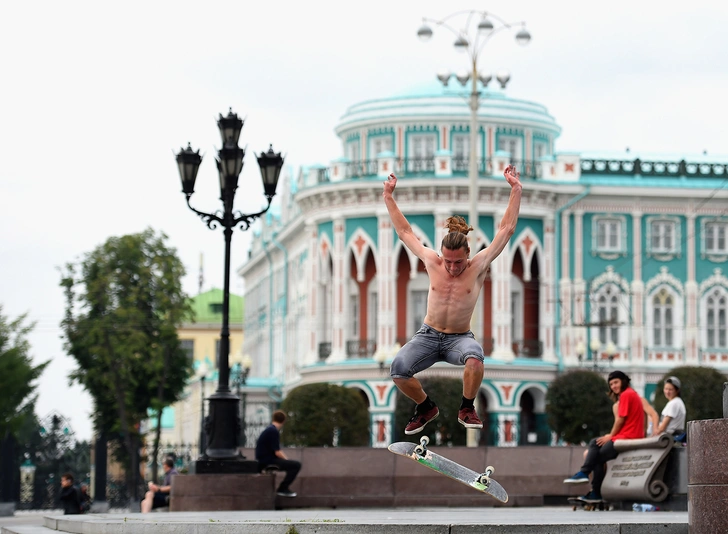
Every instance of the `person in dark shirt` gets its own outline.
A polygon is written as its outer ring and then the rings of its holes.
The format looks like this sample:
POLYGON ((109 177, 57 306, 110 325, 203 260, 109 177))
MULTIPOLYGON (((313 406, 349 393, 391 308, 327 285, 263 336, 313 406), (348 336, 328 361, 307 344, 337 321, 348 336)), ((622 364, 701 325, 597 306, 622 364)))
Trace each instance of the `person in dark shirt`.
POLYGON ((278 496, 291 497, 295 497, 296 493, 290 490, 290 485, 294 480, 301 468, 301 463, 295 460, 289 460, 280 448, 280 430, 284 425, 286 417, 285 412, 278 410, 273 413, 272 422, 261 434, 257 441, 255 454, 261 470, 267 466, 274 465, 286 472, 286 476, 279 486, 276 492, 278 496))
POLYGON ((171 489, 171 481, 173 476, 179 473, 174 467, 174 460, 167 458, 163 464, 163 469, 165 473, 163 484, 159 485, 149 482, 149 490, 146 494, 144 499, 141 503, 141 513, 149 513, 153 509, 168 506, 171 489))
POLYGON ((64 473, 61 478, 61 489, 59 499, 63 507, 65 515, 73 515, 82 513, 81 506, 81 497, 80 490, 73 484, 74 478, 71 473, 64 473))

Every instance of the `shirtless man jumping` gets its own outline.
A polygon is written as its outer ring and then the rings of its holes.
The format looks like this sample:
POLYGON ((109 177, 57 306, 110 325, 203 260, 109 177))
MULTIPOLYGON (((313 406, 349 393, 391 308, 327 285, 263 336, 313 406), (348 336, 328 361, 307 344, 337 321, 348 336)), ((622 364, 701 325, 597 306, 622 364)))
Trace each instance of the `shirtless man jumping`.
POLYGON ((497 232, 490 245, 468 260, 470 252, 466 235, 472 228, 459 216, 450 217, 446 222, 449 232, 441 244, 441 255, 423 245, 414 234, 410 225, 395 202, 393 195, 397 182, 396 176, 391 173, 384 185, 383 197, 394 227, 400 239, 408 249, 424 263, 430 281, 425 322, 409 342, 404 345, 393 360, 390 373, 398 389, 417 404, 415 413, 406 426, 405 433, 409 435, 421 432, 426 424, 440 415, 437 406, 427 395, 414 375, 440 361, 465 366, 463 381, 463 397, 457 420, 467 428, 483 428, 474 408, 474 400, 480 387, 484 372, 484 351, 470 330, 471 318, 490 263, 500 254, 515 230, 520 207, 521 193, 520 173, 510 164, 503 173, 511 188, 509 202, 497 232))

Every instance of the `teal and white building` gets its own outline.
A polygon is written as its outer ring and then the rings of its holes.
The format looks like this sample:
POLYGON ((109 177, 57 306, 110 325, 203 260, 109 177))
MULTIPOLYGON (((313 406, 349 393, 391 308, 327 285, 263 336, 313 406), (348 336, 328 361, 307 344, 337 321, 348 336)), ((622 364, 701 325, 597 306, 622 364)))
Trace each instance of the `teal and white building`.
MULTIPOLYGON (((560 152, 554 148, 561 128, 542 104, 511 98, 499 90, 483 89, 478 114, 478 144, 469 147, 470 111, 465 97, 454 90, 434 86, 431 90, 363 102, 350 107, 335 127, 344 154, 326 166, 308 165, 280 186, 277 211, 271 210, 255 233, 248 260, 237 272, 245 281, 244 351, 254 359, 253 374, 275 380, 284 392, 304 383, 329 382, 359 389, 369 403, 373 446, 386 446, 391 440, 396 391, 387 373, 387 362, 423 321, 428 284, 422 265, 397 239, 381 197, 382 181, 393 171, 399 178, 395 199, 424 244, 439 249, 445 220, 454 213, 467 217, 469 206, 468 151, 478 150, 478 230, 470 250, 487 247, 505 210, 510 190, 501 173, 509 162, 519 167, 524 187, 518 227, 509 244, 492 265, 475 312, 472 330, 486 349, 485 375, 476 406, 487 427, 470 442, 508 447, 552 441, 544 416, 546 388, 559 372, 578 367, 619 368, 631 375, 636 390, 649 398, 663 373, 678 365, 709 365, 728 372, 728 188, 728 158, 705 155, 620 153, 560 152)), ((463 369, 441 364, 425 373, 460 378, 463 369)))

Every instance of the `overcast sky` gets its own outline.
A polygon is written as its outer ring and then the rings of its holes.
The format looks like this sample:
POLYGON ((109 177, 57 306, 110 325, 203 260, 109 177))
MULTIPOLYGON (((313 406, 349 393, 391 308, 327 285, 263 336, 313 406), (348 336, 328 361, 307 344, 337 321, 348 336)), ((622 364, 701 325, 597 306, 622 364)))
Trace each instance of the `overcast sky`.
MULTIPOLYGON (((343 154, 333 129, 348 106, 367 99, 397 94, 432 81, 437 71, 467 69, 465 58, 454 52, 452 35, 436 29, 432 42, 421 44, 415 35, 423 17, 441 18, 460 9, 487 9, 509 21, 525 20, 533 41, 523 48, 505 31, 487 45, 480 66, 482 70, 511 70, 508 95, 543 103, 563 128, 556 150, 623 150, 716 155, 728 153, 726 100, 728 93, 728 7, 721 2, 615 1, 609 3, 574 1, 410 1, 326 2, 172 1, 80 2, 8 2, 0 19, 0 302, 10 319, 26 311, 37 324, 30 338, 35 361, 53 360, 39 382, 38 416, 57 410, 69 417, 78 438, 91 438, 90 397, 66 378, 75 362, 63 352, 60 328, 64 305, 57 267, 78 259, 110 237, 142 231, 146 227, 165 232, 186 266, 185 290, 196 295, 200 253, 204 254, 205 289, 222 286, 223 232, 210 230, 185 206, 173 153, 189 141, 205 154, 192 204, 203 210, 220 209, 214 154, 219 146, 216 117, 230 108, 247 119, 240 140, 248 148, 236 208, 250 213, 263 207, 261 177, 252 153, 273 147, 287 154, 286 162, 294 174, 300 165, 329 162, 343 154)), ((243 264, 250 236, 239 231, 233 237, 233 268, 243 264)), ((232 291, 242 291, 242 282, 233 280, 232 291)))

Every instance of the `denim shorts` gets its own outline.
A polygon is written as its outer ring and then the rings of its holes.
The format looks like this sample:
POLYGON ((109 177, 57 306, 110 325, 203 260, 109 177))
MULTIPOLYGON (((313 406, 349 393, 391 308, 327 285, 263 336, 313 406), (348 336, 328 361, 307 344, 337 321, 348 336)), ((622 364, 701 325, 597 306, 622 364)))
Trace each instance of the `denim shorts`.
POLYGON ((389 375, 394 378, 411 378, 415 374, 430 367, 438 362, 446 362, 456 365, 465 365, 466 359, 475 358, 482 362, 484 361, 484 353, 482 347, 476 340, 472 332, 458 333, 449 334, 440 332, 427 325, 423 324, 410 341, 405 344, 397 354, 392 363, 389 375))

